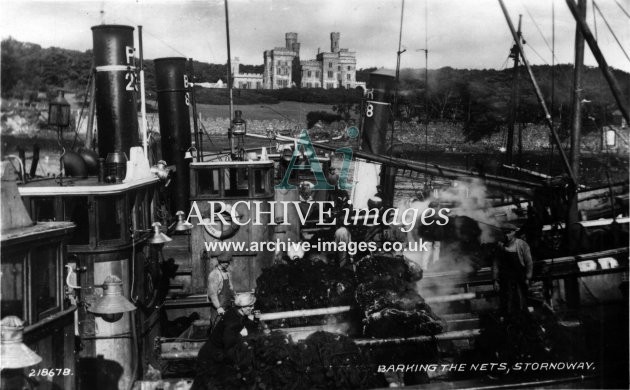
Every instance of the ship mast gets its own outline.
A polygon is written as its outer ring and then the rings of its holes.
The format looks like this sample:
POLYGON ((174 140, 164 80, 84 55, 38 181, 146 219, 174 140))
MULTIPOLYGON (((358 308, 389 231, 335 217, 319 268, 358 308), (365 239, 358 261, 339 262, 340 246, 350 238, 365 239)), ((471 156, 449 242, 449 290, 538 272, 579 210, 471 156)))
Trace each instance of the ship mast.
MULTIPOLYGON (((512 90, 510 112, 510 122, 508 127, 507 144, 506 161, 508 165, 512 165, 513 161, 514 135, 514 129, 518 114, 519 108, 519 57, 520 59, 518 45, 515 43, 511 50, 510 56, 514 58, 513 73, 512 90)), ((521 33, 522 15, 519 15, 519 18, 517 34, 519 41, 522 35, 521 33)), ((520 152, 519 154, 519 161, 520 159, 520 152)))
POLYGON ((557 146, 563 161, 564 168, 572 184, 576 183, 575 176, 566 154, 562 146, 558 135, 551 120, 551 116, 548 110, 542 93, 523 50, 522 42, 518 38, 517 33, 507 11, 503 0, 498 0, 513 38, 516 43, 525 68, 526 67, 529 78, 535 92, 538 101, 545 114, 545 120, 551 132, 553 141, 557 146))
POLYGON ((145 79, 143 57, 142 25, 138 25, 139 51, 139 62, 140 68, 139 72, 140 78, 140 86, 141 108, 142 137, 142 142, 144 155, 148 160, 148 138, 147 129, 146 106, 145 83, 145 79))
POLYGON ((597 43, 584 19, 578 14, 578 10, 572 0, 566 0, 567 5, 577 23, 577 25, 589 46, 593 55, 596 59, 605 79, 609 85, 618 107, 626 121, 630 124, 630 116, 627 107, 624 102, 620 88, 605 59, 597 43))
MULTIPOLYGON (((582 112, 582 81, 584 54, 584 38, 579 28, 576 25, 575 40, 575 57, 572 100, 572 115, 570 159, 572 169, 574 173, 575 181, 569 188, 569 198, 567 214, 567 243, 572 254, 579 248, 579 231, 573 227, 578 223, 577 191, 579 183, 580 153, 580 144, 582 121, 581 122, 582 112)), ((578 0, 578 11, 581 18, 586 18, 586 0, 578 0)))
POLYGON ((230 38, 229 19, 228 4, 228 0, 224 0, 225 10, 226 29, 227 51, 227 81, 229 92, 229 121, 228 136, 230 152, 233 159, 235 154, 234 141, 232 132, 233 98, 233 87, 232 83, 231 62, 230 38))

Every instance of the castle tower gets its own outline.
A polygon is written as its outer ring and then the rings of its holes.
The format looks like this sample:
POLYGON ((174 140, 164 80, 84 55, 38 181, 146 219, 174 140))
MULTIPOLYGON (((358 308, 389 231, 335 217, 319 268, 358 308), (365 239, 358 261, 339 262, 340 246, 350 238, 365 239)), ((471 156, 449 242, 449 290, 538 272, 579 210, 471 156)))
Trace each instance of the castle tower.
POLYGON ((240 72, 240 61, 239 57, 235 57, 231 62, 232 69, 231 70, 232 76, 238 76, 240 72))
POLYGON ((285 34, 286 45, 286 49, 293 50, 294 44, 297 44, 298 34, 293 32, 289 32, 285 34))
POLYGON ((335 53, 338 52, 339 52, 339 47, 340 33, 338 32, 331 32, 330 36, 331 42, 331 52, 335 53))
POLYGON ((296 52, 297 56, 298 57, 299 57, 300 47, 300 43, 298 42, 294 42, 293 41, 292 46, 290 49, 295 52, 296 52))

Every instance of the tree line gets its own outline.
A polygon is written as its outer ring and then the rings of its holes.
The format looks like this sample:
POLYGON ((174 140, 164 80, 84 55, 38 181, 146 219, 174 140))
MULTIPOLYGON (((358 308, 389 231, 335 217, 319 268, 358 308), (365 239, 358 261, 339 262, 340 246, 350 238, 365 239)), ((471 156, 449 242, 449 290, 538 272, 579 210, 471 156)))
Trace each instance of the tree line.
MULTIPOLYGON (((395 116, 400 121, 446 121, 462 123, 466 136, 473 141, 502 128, 510 121, 512 102, 511 94, 513 80, 512 69, 456 69, 446 67, 427 71, 428 85, 425 85, 425 69, 401 69, 395 116)), ((91 49, 84 52, 57 48, 43 48, 36 44, 20 42, 10 37, 1 41, 1 74, 2 96, 29 99, 37 98, 38 92, 45 92, 52 96, 55 90, 61 88, 81 94, 85 93, 91 70, 93 55, 91 49)), ((358 116, 362 98, 360 91, 340 89, 330 90, 298 88, 277 90, 235 90, 236 104, 272 104, 281 101, 294 101, 330 104, 333 111, 345 120, 358 116)), ((533 70, 555 122, 559 124, 561 135, 568 133, 570 119, 573 66, 568 64, 554 66, 534 66, 533 70)), ((586 67, 584 71, 583 106, 583 123, 586 132, 610 123, 616 105, 599 68, 586 67)), ((517 123, 541 123, 544 117, 526 73, 521 66, 518 98, 519 106, 516 118, 517 123)), ((213 82, 227 79, 227 64, 212 64, 194 61, 195 80, 213 82)), ((197 102, 209 104, 227 104, 227 90, 198 90, 197 102)), ((155 76, 153 60, 145 60, 145 80, 148 99, 155 99, 155 76)), ((628 100, 630 95, 630 74, 619 70, 612 70, 628 100)), ((377 68, 357 69, 357 81, 368 81, 369 74, 377 68)), ((262 73, 263 65, 240 65, 241 72, 262 73)))

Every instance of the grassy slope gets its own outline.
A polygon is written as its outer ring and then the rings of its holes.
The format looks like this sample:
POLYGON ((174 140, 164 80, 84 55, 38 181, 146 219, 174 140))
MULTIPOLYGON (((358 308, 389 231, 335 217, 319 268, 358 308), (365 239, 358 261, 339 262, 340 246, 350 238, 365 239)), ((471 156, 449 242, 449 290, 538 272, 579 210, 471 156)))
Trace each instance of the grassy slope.
MULTIPOLYGON (((235 105, 233 110, 242 110, 244 120, 275 120, 289 119, 293 121, 298 121, 305 122, 306 115, 311 111, 325 111, 332 112, 332 104, 326 104, 304 103, 288 101, 284 101, 277 104, 269 105, 235 105)), ((212 105, 198 104, 198 112, 205 118, 227 118, 229 115, 229 105, 212 105)))

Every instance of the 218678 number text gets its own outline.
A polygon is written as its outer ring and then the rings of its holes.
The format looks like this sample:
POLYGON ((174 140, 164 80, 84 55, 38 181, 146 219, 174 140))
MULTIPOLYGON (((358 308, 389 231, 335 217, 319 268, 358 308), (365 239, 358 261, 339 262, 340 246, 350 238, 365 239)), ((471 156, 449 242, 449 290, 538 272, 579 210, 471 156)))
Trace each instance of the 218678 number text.
POLYGON ((73 375, 71 368, 41 368, 39 369, 30 369, 28 376, 31 377, 40 376, 47 377, 62 376, 66 376, 73 375))

